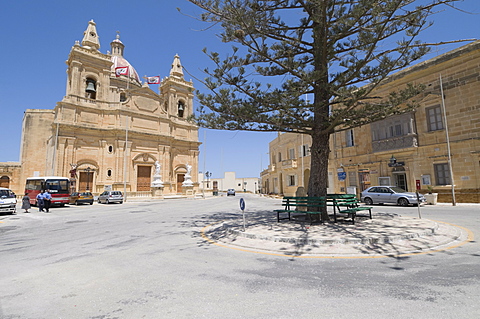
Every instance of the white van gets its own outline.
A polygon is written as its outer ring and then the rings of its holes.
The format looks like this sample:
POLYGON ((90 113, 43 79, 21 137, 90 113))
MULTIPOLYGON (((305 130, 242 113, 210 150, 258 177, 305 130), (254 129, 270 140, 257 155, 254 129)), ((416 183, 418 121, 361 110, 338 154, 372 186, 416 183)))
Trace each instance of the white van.
POLYGON ((16 206, 17 202, 15 194, 10 189, 6 188, 0 187, 0 213, 3 212, 14 214, 16 213, 16 206))

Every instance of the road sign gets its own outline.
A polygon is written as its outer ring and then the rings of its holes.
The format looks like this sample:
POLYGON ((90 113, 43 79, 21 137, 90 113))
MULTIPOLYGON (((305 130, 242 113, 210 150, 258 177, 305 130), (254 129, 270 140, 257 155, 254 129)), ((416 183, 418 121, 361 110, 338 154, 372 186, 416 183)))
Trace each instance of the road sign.
POLYGON ((338 180, 341 181, 345 181, 346 179, 346 172, 337 172, 338 180))
POLYGON ((240 209, 243 211, 245 208, 245 202, 243 198, 240 198, 240 209))
POLYGON ((245 202, 243 198, 240 198, 240 209, 242 210, 243 220, 243 231, 245 232, 246 225, 245 216, 245 211, 244 213, 245 206, 245 202))

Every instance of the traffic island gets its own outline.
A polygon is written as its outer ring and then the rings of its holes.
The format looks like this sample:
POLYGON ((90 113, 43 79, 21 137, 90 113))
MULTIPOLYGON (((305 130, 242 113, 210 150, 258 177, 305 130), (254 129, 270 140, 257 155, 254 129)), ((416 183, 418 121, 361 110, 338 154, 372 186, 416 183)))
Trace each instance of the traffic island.
POLYGON ((299 257, 317 256, 322 257, 391 257, 430 252, 446 249, 459 244, 468 240, 469 236, 466 230, 452 225, 425 219, 420 219, 388 214, 375 214, 373 219, 367 219, 359 218, 356 225, 344 223, 328 223, 317 225, 311 225, 300 222, 248 222, 244 232, 241 219, 213 224, 204 229, 203 236, 211 242, 221 246, 246 250, 248 251, 299 257))

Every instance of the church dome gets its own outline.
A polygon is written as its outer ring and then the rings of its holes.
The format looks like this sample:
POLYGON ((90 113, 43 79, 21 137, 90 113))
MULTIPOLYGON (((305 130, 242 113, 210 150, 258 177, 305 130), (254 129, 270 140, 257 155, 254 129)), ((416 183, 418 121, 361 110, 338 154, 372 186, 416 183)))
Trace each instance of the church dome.
POLYGON ((136 70, 135 69, 124 57, 115 55, 111 57, 111 61, 113 62, 111 69, 113 73, 117 67, 128 67, 128 71, 129 77, 134 79, 140 83, 141 83, 139 76, 136 70))
POLYGON ((114 74, 117 67, 128 67, 128 74, 130 78, 132 78, 138 82, 141 83, 140 79, 137 72, 131 64, 123 57, 124 45, 119 38, 118 32, 116 38, 111 42, 111 46, 112 54, 111 60, 113 63, 111 69, 114 74))

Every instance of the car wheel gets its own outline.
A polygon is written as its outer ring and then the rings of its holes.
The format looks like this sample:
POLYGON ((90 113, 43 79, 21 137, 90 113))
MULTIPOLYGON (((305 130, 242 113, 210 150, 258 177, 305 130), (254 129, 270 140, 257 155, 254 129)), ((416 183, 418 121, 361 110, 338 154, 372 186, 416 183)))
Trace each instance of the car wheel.
POLYGON ((123 201, 118 202, 121 204, 123 204, 123 201))
POLYGON ((369 205, 373 205, 373 200, 372 199, 367 197, 367 198, 364 199, 365 204, 369 205))
POLYGON ((108 199, 104 202, 107 204, 109 204, 109 200, 108 199))
POLYGON ((101 200, 99 199, 98 198, 98 203, 101 204, 101 200))
POLYGON ((89 205, 93 205, 93 201, 89 203, 91 204, 89 205))
POLYGON ((409 204, 408 200, 404 198, 400 198, 398 201, 398 205, 403 206, 408 206, 409 204))

